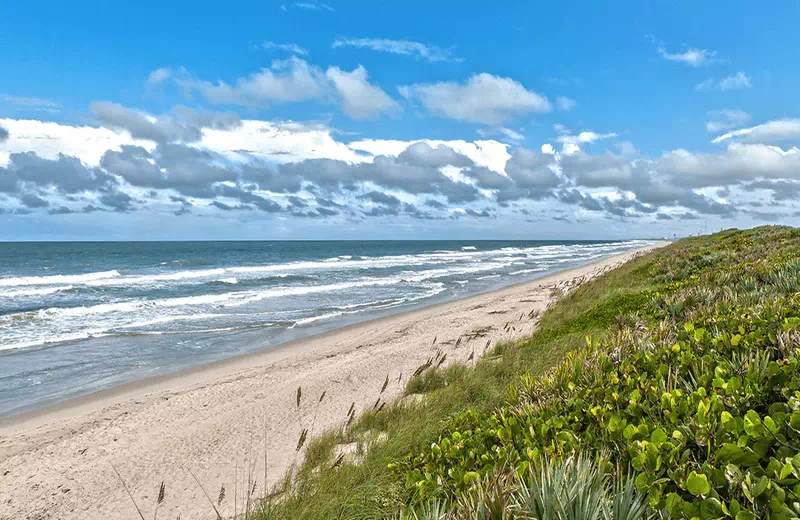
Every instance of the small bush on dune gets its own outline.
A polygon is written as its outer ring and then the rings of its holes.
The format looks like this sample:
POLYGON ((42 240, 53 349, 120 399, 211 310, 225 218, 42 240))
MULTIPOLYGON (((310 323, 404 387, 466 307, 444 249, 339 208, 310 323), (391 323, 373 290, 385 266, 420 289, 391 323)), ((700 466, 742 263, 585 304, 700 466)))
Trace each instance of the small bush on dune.
POLYGON ((539 461, 522 476, 507 471, 491 474, 473 482, 450 507, 443 500, 434 500, 424 504, 417 509, 410 509, 400 514, 399 519, 428 520, 528 520, 647 520, 655 517, 648 506, 646 497, 637 491, 632 479, 617 482, 586 455, 561 460, 539 461))

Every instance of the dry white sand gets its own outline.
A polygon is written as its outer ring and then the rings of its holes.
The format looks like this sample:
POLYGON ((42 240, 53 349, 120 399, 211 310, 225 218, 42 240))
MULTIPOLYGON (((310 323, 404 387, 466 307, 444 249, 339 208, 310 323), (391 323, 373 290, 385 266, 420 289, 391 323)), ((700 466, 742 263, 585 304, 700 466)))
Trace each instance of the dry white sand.
POLYGON ((537 323, 528 313, 544 310, 552 299, 553 287, 565 288, 631 258, 633 252, 508 288, 366 322, 198 368, 122 386, 0 422, 0 519, 78 519, 82 520, 135 519, 139 517, 111 465, 119 471, 145 515, 151 517, 160 482, 166 482, 166 498, 158 518, 209 519, 215 516, 190 470, 214 497, 224 483, 229 495, 223 503, 223 514, 232 514, 235 475, 241 505, 248 471, 256 481, 256 495, 263 493, 265 437, 270 485, 279 480, 293 463, 299 462, 295 449, 301 429, 308 428, 317 433, 342 424, 353 400, 357 411, 372 407, 388 374, 391 383, 380 398, 390 401, 400 395, 409 375, 440 348, 448 354, 446 364, 465 361, 474 349, 477 358, 486 345, 530 335, 537 323), (303 397, 299 412, 296 407, 296 390, 301 384, 303 397), (317 400, 324 390, 328 392, 320 405, 317 400))

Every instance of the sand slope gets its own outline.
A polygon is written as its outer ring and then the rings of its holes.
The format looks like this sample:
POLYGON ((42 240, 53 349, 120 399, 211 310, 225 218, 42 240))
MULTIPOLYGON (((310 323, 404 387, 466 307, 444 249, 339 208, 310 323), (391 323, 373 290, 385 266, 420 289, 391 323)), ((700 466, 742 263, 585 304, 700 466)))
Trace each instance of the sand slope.
POLYGON ((200 368, 129 385, 0 422, 0 519, 134 519, 139 518, 111 465, 117 468, 147 516, 151 516, 159 484, 164 480, 168 494, 158 518, 214 518, 214 513, 189 473, 190 469, 213 497, 224 483, 229 494, 223 505, 223 514, 232 514, 234 477, 238 470, 238 501, 241 505, 248 471, 256 481, 256 495, 263 492, 265 437, 269 485, 280 479, 290 465, 300 461, 294 450, 302 427, 317 432, 342 424, 353 400, 357 411, 372 407, 388 374, 390 383, 382 398, 391 400, 400 394, 410 374, 440 347, 447 353, 447 363, 465 361, 473 350, 480 356, 486 344, 530 335, 537 323, 528 313, 546 309, 554 286, 563 288, 631 258, 630 253, 505 289, 371 321, 200 368), (296 407, 296 389, 301 384, 304 397, 299 411, 296 407), (321 392, 328 391, 323 402, 316 406, 321 392), (453 348, 459 337, 463 338, 458 348, 453 348))

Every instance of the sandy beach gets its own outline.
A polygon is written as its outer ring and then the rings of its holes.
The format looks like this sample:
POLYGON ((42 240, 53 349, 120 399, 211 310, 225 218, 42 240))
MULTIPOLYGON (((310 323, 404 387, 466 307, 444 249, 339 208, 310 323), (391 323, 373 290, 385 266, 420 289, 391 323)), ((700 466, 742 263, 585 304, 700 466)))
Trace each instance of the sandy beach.
MULTIPOLYGON (((262 477, 256 480, 257 496, 282 477, 291 465, 300 461, 294 450, 301 429, 310 428, 312 435, 341 424, 352 402, 358 412, 373 405, 388 374, 390 384, 381 397, 388 402, 400 395, 409 375, 440 348, 447 352, 447 364, 466 361, 472 352, 479 356, 486 345, 528 336, 538 324, 534 311, 543 311, 553 298, 554 288, 566 289, 587 278, 626 261, 637 253, 628 253, 496 291, 357 324, 216 363, 126 385, 0 421, 0 519, 125 520, 139 517, 112 466, 119 471, 139 505, 151 514, 160 482, 166 483, 166 500, 159 512, 159 518, 210 519, 215 516, 190 472, 215 495, 223 484, 232 494, 237 473, 240 492, 245 468, 262 477), (296 390, 301 385, 304 398, 298 411, 296 404, 296 390), (263 482, 265 447, 269 482, 263 482), (318 406, 318 397, 325 391, 326 397, 318 406)), ((223 502, 222 514, 232 514, 233 499, 223 502)))

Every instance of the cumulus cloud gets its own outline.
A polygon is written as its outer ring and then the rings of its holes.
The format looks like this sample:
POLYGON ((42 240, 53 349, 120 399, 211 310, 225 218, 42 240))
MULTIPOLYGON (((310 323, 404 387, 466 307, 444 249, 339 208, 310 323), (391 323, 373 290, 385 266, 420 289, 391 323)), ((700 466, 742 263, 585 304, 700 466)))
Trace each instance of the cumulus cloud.
POLYGON ((430 62, 449 61, 461 61, 453 57, 451 51, 434 45, 430 45, 408 40, 397 40, 381 38, 341 38, 335 40, 332 45, 333 48, 350 47, 366 49, 400 55, 410 56, 430 62))
POLYGON ((9 132, 8 131, 5 127, 1 126, 0 127, 0 143, 1 143, 7 140, 9 136, 9 132))
POLYGON ((472 75, 465 83, 445 82, 412 85, 400 87, 401 94, 407 99, 417 101, 432 114, 457 120, 490 125, 496 125, 526 114, 547 112, 552 109, 546 97, 527 89, 520 83, 510 78, 506 78, 485 73, 472 75))
POLYGON ((185 141, 190 142, 199 140, 201 136, 199 128, 186 125, 172 119, 159 119, 145 113, 125 108, 120 104, 108 102, 96 102, 90 105, 96 120, 107 127, 117 130, 125 130, 135 139, 145 139, 160 142, 185 141))
MULTIPOLYGON (((7 129, 9 134, 2 148, 9 153, 33 152, 42 158, 55 159, 61 154, 75 157, 87 165, 96 166, 105 152, 110 149, 117 149, 124 144, 144 144, 144 142, 138 142, 126 133, 120 133, 104 127, 63 125, 58 123, 33 120, 0 119, 0 125, 7 129)), ((4 162, 0 153, 0 167, 4 162)))
POLYGON ((8 166, 0 170, 0 191, 11 193, 19 192, 29 186, 40 188, 51 188, 65 194, 71 194, 86 191, 105 191, 113 184, 113 180, 108 174, 97 168, 89 168, 73 157, 61 154, 54 160, 43 158, 33 152, 11 153, 8 166))
POLYGON ((181 87, 200 92, 207 100, 214 104, 224 104, 248 106, 263 106, 275 103, 296 102, 322 98, 328 91, 323 70, 297 57, 273 61, 270 67, 244 78, 239 78, 233 86, 220 80, 216 83, 192 78, 181 78, 176 80, 181 87))
POLYGON ((590 144, 596 141, 613 138, 618 134, 614 133, 599 134, 592 131, 583 131, 576 135, 570 135, 566 133, 562 133, 556 140, 557 142, 562 143, 562 152, 567 155, 575 154, 579 151, 582 144, 590 144))
POLYGON ((734 140, 744 142, 767 143, 795 140, 800 140, 800 119, 785 119, 772 121, 752 127, 744 128, 721 135, 712 140, 712 143, 720 143, 725 141, 734 140))
POLYGON ((234 85, 221 81, 214 83, 184 75, 174 78, 178 85, 190 92, 198 92, 211 103, 217 105, 236 105, 252 107, 261 107, 275 104, 314 101, 340 104, 344 112, 355 119, 365 119, 374 118, 384 113, 392 113, 399 110, 400 106, 378 86, 369 83, 367 71, 361 65, 349 72, 336 67, 329 67, 326 71, 294 56, 285 60, 275 60, 269 67, 249 76, 237 79, 234 85))
POLYGON ((739 109, 725 109, 721 110, 708 112, 709 120, 705 123, 706 130, 710 133, 715 133, 733 128, 739 127, 745 124, 750 120, 751 116, 747 113, 739 109))
POLYGON ((752 86, 750 79, 745 73, 740 71, 730 76, 719 79, 715 78, 710 78, 696 85, 696 91, 721 90, 723 91, 728 90, 748 88, 752 86))
POLYGON ((416 142, 406 147, 397 157, 400 162, 406 163, 415 166, 434 168, 441 168, 446 166, 463 167, 474 166, 474 161, 468 157, 443 144, 440 144, 434 147, 425 142, 416 142))
MULTIPOLYGON (((576 218, 647 219, 651 222, 689 219, 707 215, 723 218, 745 215, 746 205, 731 203, 746 192, 760 200, 772 199, 776 212, 790 212, 800 186, 800 150, 756 142, 795 136, 793 126, 766 124, 730 132, 725 150, 704 154, 678 149, 653 157, 642 155, 628 142, 593 154, 581 147, 615 137, 615 133, 572 132, 560 126, 555 142, 576 147, 568 153, 556 152, 549 143, 538 151, 493 141, 397 141, 364 139, 345 143, 326 123, 242 121, 234 114, 197 111, 179 105, 166 114, 154 115, 109 102, 92 105, 99 127, 77 127, 9 120, 0 121, 10 132, 2 146, 8 152, 6 164, 0 164, 0 189, 9 205, 6 214, 38 213, 62 214, 100 211, 130 212, 148 209, 177 215, 248 211, 252 215, 361 220, 394 216, 411 219, 488 218, 507 212, 523 214, 526 207, 573 208, 576 218), (83 140, 105 149, 98 157, 80 141, 65 138, 83 133, 83 140), (27 145, 42 147, 24 152, 16 150, 27 145)), ((710 120, 721 121, 736 119, 730 113, 710 113, 710 120)))
POLYGON ((724 152, 709 154, 692 153, 686 150, 675 150, 664 154, 655 162, 655 170, 664 175, 668 175, 671 181, 680 186, 702 187, 731 185, 756 178, 779 179, 797 179, 800 175, 800 150, 793 148, 786 150, 779 147, 762 144, 731 143, 724 152))
POLYGON ((394 113, 400 111, 400 106, 379 87, 369 83, 366 69, 360 65, 351 72, 343 71, 337 67, 330 67, 326 73, 326 78, 331 82, 341 101, 342 110, 353 119, 373 119, 385 113, 394 113))
POLYGON ((414 162, 419 158, 414 154, 401 157, 376 156, 372 161, 352 164, 341 161, 326 159, 313 159, 279 165, 279 173, 283 176, 301 178, 322 187, 329 192, 336 193, 351 190, 359 184, 368 183, 388 189, 401 190, 413 195, 429 194, 445 196, 451 202, 473 201, 480 199, 480 194, 476 188, 466 183, 454 181, 443 173, 434 163, 414 162))

